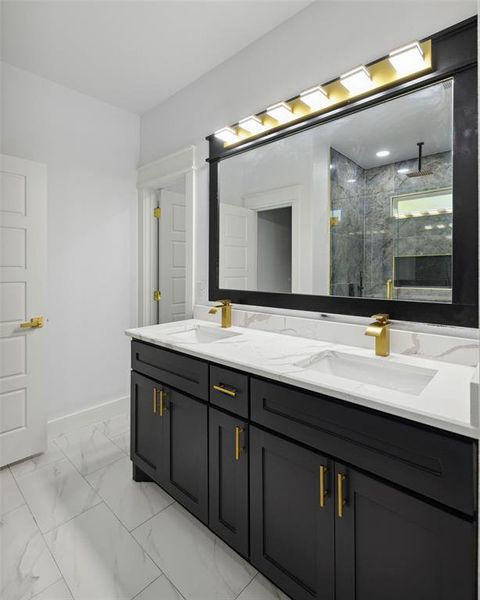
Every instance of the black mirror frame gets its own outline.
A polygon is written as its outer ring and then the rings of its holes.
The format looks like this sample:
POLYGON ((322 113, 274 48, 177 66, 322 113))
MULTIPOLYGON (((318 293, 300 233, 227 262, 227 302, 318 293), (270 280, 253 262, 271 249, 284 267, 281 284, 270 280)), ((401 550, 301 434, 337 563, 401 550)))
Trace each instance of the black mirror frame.
POLYGON ((431 36, 434 61, 433 70, 427 74, 366 97, 347 102, 329 112, 297 121, 291 125, 277 128, 261 136, 226 147, 212 135, 207 137, 210 150, 208 159, 210 172, 209 257, 209 301, 227 297, 234 303, 328 313, 367 316, 377 313, 388 313, 393 320, 413 321, 427 323, 478 328, 478 174, 477 111, 477 19, 474 17, 431 36), (454 81, 453 134, 453 247, 452 269, 453 273, 452 300, 450 304, 393 300, 263 292, 259 291, 223 289, 219 287, 219 248, 218 165, 221 160, 341 117, 451 77, 454 81))

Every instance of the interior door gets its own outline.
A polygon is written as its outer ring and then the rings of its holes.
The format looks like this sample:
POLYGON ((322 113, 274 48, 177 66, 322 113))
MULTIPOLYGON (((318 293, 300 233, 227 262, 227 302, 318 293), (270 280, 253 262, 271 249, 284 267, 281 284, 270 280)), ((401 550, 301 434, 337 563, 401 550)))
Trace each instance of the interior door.
POLYGON ((186 231, 185 208, 185 194, 166 190, 161 190, 159 194, 161 213, 159 224, 159 289, 161 296, 159 303, 159 323, 186 319, 186 231))
POLYGON ((42 380, 45 331, 40 320, 34 320, 45 316, 46 256, 46 166, 14 157, 0 155, 1 193, 0 200, 0 467, 46 450, 46 402, 42 380))
POLYGON ((255 211, 239 206, 220 203, 219 207, 220 225, 219 279, 221 288, 244 290, 248 289, 255 290, 257 286, 257 215, 255 211))
POLYGON ((349 600, 472 600, 475 596, 476 549, 475 536, 475 523, 457 516, 340 464, 336 464, 335 484, 336 488, 335 548, 336 556, 336 600, 349 600))

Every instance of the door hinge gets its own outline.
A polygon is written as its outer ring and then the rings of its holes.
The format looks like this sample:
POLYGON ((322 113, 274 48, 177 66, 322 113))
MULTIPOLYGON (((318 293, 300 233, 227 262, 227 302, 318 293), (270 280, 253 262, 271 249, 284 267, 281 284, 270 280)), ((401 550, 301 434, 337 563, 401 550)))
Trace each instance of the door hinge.
POLYGON ((154 207, 153 214, 154 218, 158 218, 157 219, 161 217, 161 209, 160 207, 156 207, 155 209, 154 207))
POLYGON ((159 290, 155 290, 153 293, 153 300, 156 301, 160 301, 161 299, 161 292, 159 290))

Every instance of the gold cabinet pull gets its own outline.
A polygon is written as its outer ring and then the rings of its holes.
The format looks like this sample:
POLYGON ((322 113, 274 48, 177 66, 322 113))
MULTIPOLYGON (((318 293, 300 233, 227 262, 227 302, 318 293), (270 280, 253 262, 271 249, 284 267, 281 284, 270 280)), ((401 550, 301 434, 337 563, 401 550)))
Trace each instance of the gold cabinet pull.
POLYGON ((344 516, 344 507, 346 502, 344 492, 344 484, 346 477, 344 473, 337 473, 337 500, 338 504, 337 509, 337 514, 340 519, 344 516))
POLYGON ((20 328, 24 329, 37 328, 42 328, 44 325, 44 319, 43 315, 38 317, 34 317, 29 320, 31 321, 25 322, 20 324, 20 328))
POLYGON ((328 493, 326 489, 326 475, 329 469, 322 464, 319 468, 319 504, 322 509, 325 505, 325 499, 328 493))
POLYGON ((232 388, 229 388, 220 383, 221 384, 215 385, 213 385, 213 389, 222 393, 229 396, 234 397, 236 396, 236 390, 232 388))
POLYGON ((166 408, 164 405, 164 401, 166 394, 167 393, 162 390, 160 390, 160 406, 159 413, 160 417, 163 417, 166 410, 166 408))
POLYGON ((157 409, 157 390, 154 386, 153 391, 153 412, 156 413, 157 409))
POLYGON ((242 432, 243 434, 243 428, 237 426, 236 428, 235 426, 235 460, 239 461, 240 457, 241 451, 240 440, 240 436, 242 432))

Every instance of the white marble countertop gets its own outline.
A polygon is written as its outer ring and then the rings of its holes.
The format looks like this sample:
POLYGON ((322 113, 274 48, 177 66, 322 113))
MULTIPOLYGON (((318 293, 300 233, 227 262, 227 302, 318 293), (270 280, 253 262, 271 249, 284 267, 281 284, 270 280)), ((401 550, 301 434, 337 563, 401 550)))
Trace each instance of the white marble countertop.
POLYGON ((234 326, 226 331, 241 335, 206 343, 181 341, 173 335, 197 327, 220 329, 220 325, 192 319, 183 321, 130 329, 125 332, 130 337, 220 364, 350 402, 473 438, 479 439, 477 396, 471 393, 471 384, 478 372, 475 367, 392 353, 389 357, 375 357, 373 349, 367 349, 234 326), (378 361, 379 368, 388 363, 431 369, 437 372, 419 395, 415 395, 299 367, 298 363, 326 350, 345 353, 378 361))

